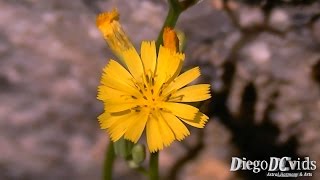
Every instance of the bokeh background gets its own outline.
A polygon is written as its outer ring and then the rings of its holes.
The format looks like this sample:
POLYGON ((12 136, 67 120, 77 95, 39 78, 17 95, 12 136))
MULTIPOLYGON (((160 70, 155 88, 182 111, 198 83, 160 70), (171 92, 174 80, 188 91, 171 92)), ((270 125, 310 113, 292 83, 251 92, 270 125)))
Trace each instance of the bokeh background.
MULTIPOLYGON (((170 180, 178 179, 185 180, 266 179, 265 173, 254 174, 247 171, 235 173, 229 171, 232 156, 245 157, 252 160, 262 160, 274 156, 280 157, 289 156, 294 158, 308 156, 320 164, 320 35, 320 1, 275 0, 239 1, 206 0, 184 12, 176 26, 185 33, 187 38, 186 57, 186 68, 200 65, 203 76, 199 81, 212 84, 213 98, 205 103, 201 108, 211 117, 206 127, 202 130, 191 128, 192 135, 181 143, 175 143, 161 152, 160 163, 162 178, 170 180)), ((121 23, 135 45, 139 48, 141 40, 152 40, 156 38, 167 12, 167 2, 162 0, 0 0, 0 180, 39 180, 75 179, 80 180, 101 179, 102 162, 109 137, 100 129, 96 118, 103 110, 103 104, 96 99, 97 88, 102 70, 108 59, 113 56, 94 24, 97 13, 117 7, 121 15, 121 23)), ((140 174, 128 168, 123 160, 117 159, 114 174, 114 180, 145 179, 140 174)), ((319 167, 313 172, 313 177, 303 179, 320 179, 319 167)))

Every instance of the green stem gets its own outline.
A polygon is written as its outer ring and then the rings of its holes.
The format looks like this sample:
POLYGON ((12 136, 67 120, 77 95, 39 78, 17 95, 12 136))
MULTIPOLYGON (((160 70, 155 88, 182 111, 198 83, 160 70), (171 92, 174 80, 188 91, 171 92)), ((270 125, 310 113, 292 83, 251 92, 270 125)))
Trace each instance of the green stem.
POLYGON ((170 6, 167 17, 158 36, 156 43, 157 50, 158 52, 159 47, 163 42, 163 32, 165 27, 169 27, 174 28, 179 17, 181 13, 198 2, 198 0, 185 0, 180 2, 179 0, 168 0, 168 2, 170 6))
POLYGON ((111 140, 107 148, 104 161, 103 176, 103 180, 110 180, 112 179, 112 175, 113 163, 115 159, 114 144, 111 140))
POLYGON ((183 11, 194 5, 198 2, 200 1, 198 0, 185 0, 181 2, 180 3, 181 7, 183 10, 183 11))
POLYGON ((174 28, 179 17, 182 12, 182 10, 178 1, 176 0, 168 0, 170 5, 170 6, 167 17, 158 36, 156 43, 157 51, 159 48, 159 47, 163 42, 163 32, 165 27, 169 27, 174 28))
POLYGON ((158 164, 159 158, 159 152, 154 152, 156 153, 151 153, 150 156, 150 161, 149 178, 151 180, 159 180, 158 164))

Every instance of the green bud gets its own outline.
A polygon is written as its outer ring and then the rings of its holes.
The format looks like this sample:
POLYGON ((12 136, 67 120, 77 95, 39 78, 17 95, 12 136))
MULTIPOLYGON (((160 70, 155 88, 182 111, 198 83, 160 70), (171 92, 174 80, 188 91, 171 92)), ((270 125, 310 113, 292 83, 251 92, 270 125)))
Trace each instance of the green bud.
POLYGON ((121 157, 127 159, 130 157, 132 148, 133 147, 133 143, 129 141, 124 139, 125 138, 122 138, 118 140, 119 141, 114 142, 114 147, 115 153, 116 155, 121 157))
POLYGON ((145 146, 141 144, 135 144, 132 149, 132 159, 136 164, 140 164, 141 163, 145 160, 146 156, 146 153, 145 146))
POLYGON ((184 33, 180 30, 176 30, 176 33, 179 40, 179 52, 183 52, 185 50, 186 44, 186 37, 184 33))

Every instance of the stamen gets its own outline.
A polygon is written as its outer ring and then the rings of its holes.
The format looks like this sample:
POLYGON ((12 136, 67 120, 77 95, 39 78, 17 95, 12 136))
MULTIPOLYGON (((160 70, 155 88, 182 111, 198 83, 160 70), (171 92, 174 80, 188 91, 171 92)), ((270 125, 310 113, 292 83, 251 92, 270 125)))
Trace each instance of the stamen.
POLYGON ((168 100, 175 101, 182 101, 184 96, 185 95, 181 95, 174 97, 170 96, 173 94, 171 94, 166 98, 167 102, 168 100))
POLYGON ((134 99, 136 99, 138 98, 134 96, 130 96, 134 99))
POLYGON ((134 110, 136 112, 140 112, 142 107, 138 105, 135 107, 131 109, 134 110))
POLYGON ((166 97, 166 101, 167 101, 171 98, 172 94, 170 94, 166 97))
POLYGON ((145 77, 147 82, 149 85, 150 81, 149 76, 148 77, 147 73, 145 77))

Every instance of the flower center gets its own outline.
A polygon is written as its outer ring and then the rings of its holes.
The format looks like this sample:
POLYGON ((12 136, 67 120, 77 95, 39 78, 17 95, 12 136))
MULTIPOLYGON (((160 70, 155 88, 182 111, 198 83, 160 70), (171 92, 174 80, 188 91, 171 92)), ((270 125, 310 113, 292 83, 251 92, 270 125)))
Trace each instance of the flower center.
POLYGON ((151 74, 146 74, 144 78, 143 77, 143 82, 139 83, 136 83, 136 87, 138 88, 142 98, 140 99, 141 104, 138 107, 139 110, 141 110, 141 108, 146 108, 152 111, 158 110, 162 110, 162 103, 164 100, 164 99, 161 95, 161 93, 163 85, 159 88, 158 89, 155 85, 155 80, 154 76, 150 73, 151 74))

